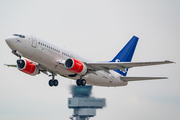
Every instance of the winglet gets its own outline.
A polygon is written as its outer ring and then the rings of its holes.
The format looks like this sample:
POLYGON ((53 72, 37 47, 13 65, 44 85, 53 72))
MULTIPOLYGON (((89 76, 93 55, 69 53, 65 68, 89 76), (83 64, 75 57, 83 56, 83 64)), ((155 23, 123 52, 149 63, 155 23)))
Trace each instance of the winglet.
POLYGON ((164 61, 167 63, 175 63, 175 62, 167 60, 164 61))

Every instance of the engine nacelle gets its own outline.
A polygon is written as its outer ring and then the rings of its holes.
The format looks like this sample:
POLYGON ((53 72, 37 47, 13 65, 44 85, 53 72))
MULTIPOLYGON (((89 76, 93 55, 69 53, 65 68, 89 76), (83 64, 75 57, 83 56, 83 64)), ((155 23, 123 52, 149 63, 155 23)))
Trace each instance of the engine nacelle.
POLYGON ((86 68, 85 64, 78 60, 73 58, 70 58, 66 60, 64 65, 65 67, 68 71, 82 75, 86 74, 87 70, 87 66, 86 68))
POLYGON ((17 60, 17 66, 18 70, 19 70, 25 73, 33 76, 39 74, 40 73, 39 68, 35 65, 36 64, 31 61, 24 59, 19 59, 21 60, 17 60))

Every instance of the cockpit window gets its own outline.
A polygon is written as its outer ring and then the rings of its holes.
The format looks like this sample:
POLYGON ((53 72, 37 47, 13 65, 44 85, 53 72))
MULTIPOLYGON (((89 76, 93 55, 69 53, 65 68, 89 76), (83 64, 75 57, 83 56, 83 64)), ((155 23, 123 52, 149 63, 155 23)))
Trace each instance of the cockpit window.
POLYGON ((13 36, 19 36, 21 38, 25 38, 25 36, 18 34, 13 34, 13 36))

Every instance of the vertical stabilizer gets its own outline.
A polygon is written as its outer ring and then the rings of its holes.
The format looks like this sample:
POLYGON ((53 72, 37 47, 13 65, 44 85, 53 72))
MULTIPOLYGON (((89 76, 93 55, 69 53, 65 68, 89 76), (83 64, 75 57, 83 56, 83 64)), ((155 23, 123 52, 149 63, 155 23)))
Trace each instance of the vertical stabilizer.
MULTIPOLYGON (((114 58, 111 62, 131 62, 135 49, 139 38, 135 36, 134 35, 131 39, 123 48, 114 58)), ((127 72, 124 72, 118 69, 119 70, 113 70, 124 76, 126 76, 127 72)), ((128 71, 128 70, 129 69, 125 70, 128 71)))

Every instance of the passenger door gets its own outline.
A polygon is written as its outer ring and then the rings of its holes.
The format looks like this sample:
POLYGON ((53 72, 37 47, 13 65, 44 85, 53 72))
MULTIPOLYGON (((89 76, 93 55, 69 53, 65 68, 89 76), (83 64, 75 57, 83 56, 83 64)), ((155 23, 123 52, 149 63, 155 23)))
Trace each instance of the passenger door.
POLYGON ((37 40, 35 36, 31 36, 32 44, 31 46, 35 48, 37 47, 37 40))

